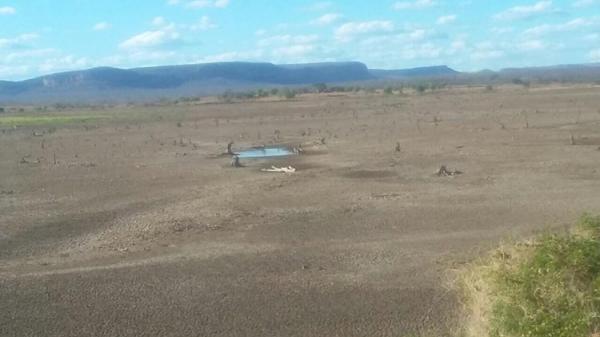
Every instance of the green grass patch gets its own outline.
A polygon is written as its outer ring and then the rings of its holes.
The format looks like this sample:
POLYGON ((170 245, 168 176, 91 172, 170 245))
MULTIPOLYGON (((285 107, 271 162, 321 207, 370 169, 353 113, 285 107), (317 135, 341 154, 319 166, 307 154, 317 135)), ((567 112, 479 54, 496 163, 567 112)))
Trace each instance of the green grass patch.
POLYGON ((573 232, 566 234, 549 234, 527 243, 523 243, 499 249, 483 261, 469 268, 463 275, 462 281, 466 295, 467 317, 464 331, 467 336, 516 337, 589 337, 600 331, 600 216, 584 215, 573 232))
POLYGON ((101 116, 93 115, 83 116, 55 115, 57 116, 49 115, 29 115, 25 116, 0 116, 0 126, 36 126, 59 125, 88 122, 106 118, 106 116, 101 116))

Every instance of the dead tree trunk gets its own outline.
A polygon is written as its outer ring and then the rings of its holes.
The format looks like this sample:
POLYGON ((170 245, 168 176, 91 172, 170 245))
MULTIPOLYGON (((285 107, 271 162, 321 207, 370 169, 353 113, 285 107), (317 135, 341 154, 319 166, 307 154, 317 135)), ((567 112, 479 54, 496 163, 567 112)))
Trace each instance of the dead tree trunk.
POLYGON ((233 156, 231 166, 237 168, 243 167, 244 166, 240 163, 239 156, 233 156))

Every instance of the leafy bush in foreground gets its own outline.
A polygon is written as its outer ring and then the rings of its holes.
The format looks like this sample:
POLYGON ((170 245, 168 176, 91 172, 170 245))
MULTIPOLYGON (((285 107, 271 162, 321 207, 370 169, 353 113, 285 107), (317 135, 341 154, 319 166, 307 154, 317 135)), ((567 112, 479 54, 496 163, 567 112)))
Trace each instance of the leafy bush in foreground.
POLYGON ((489 307, 484 316, 477 319, 488 320, 482 324, 490 335, 494 337, 524 336, 535 337, 588 337, 600 330, 600 217, 586 215, 581 218, 575 233, 568 235, 555 234, 543 236, 533 244, 516 246, 512 251, 498 253, 478 271, 482 281, 476 288, 482 288, 480 284, 485 284, 487 300, 479 301, 489 307))

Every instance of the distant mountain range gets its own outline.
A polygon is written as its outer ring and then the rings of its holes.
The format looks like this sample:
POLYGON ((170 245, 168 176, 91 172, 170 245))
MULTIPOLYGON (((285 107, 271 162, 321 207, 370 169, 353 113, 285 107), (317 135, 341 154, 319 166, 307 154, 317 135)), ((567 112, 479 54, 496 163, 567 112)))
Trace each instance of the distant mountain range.
POLYGON ((338 84, 351 83, 363 83, 367 85, 375 85, 380 82, 431 80, 442 80, 450 83, 493 82, 501 82, 516 78, 553 81, 600 81, 600 64, 573 65, 533 68, 505 69, 497 72, 491 71, 483 71, 475 73, 465 73, 456 71, 446 66, 437 66, 392 70, 368 69, 365 64, 357 62, 340 62, 282 65, 267 63, 233 62, 167 66, 125 69, 102 67, 85 70, 57 73, 17 82, 0 81, 0 104, 23 103, 71 103, 147 101, 185 96, 198 96, 219 94, 227 90, 238 91, 251 89, 290 86, 303 86, 318 83, 338 84))

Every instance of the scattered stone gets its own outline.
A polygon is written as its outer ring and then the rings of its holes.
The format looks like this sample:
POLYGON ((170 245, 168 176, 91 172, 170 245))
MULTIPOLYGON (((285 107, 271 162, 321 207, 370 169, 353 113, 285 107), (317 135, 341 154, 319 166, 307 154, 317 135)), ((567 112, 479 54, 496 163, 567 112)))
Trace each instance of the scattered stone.
POLYGON ((209 230, 220 230, 222 227, 220 225, 206 224, 206 228, 209 230))
POLYGON ((446 169, 448 168, 444 165, 442 165, 438 171, 436 173, 437 176, 454 176, 458 175, 463 174, 463 172, 458 170, 453 170, 453 171, 446 169))
POLYGON ((193 229, 194 225, 190 222, 188 221, 177 221, 173 224, 172 229, 172 231, 175 232, 186 232, 192 229, 193 229))
POLYGON ((288 173, 292 173, 296 172, 296 170, 295 168, 291 166, 285 167, 281 167, 271 166, 271 168, 267 169, 261 169, 262 172, 273 172, 288 173))
POLYGON ((22 164, 39 164, 40 162, 39 158, 34 160, 29 159, 31 156, 32 155, 28 155, 23 157, 22 158, 19 163, 22 164))

